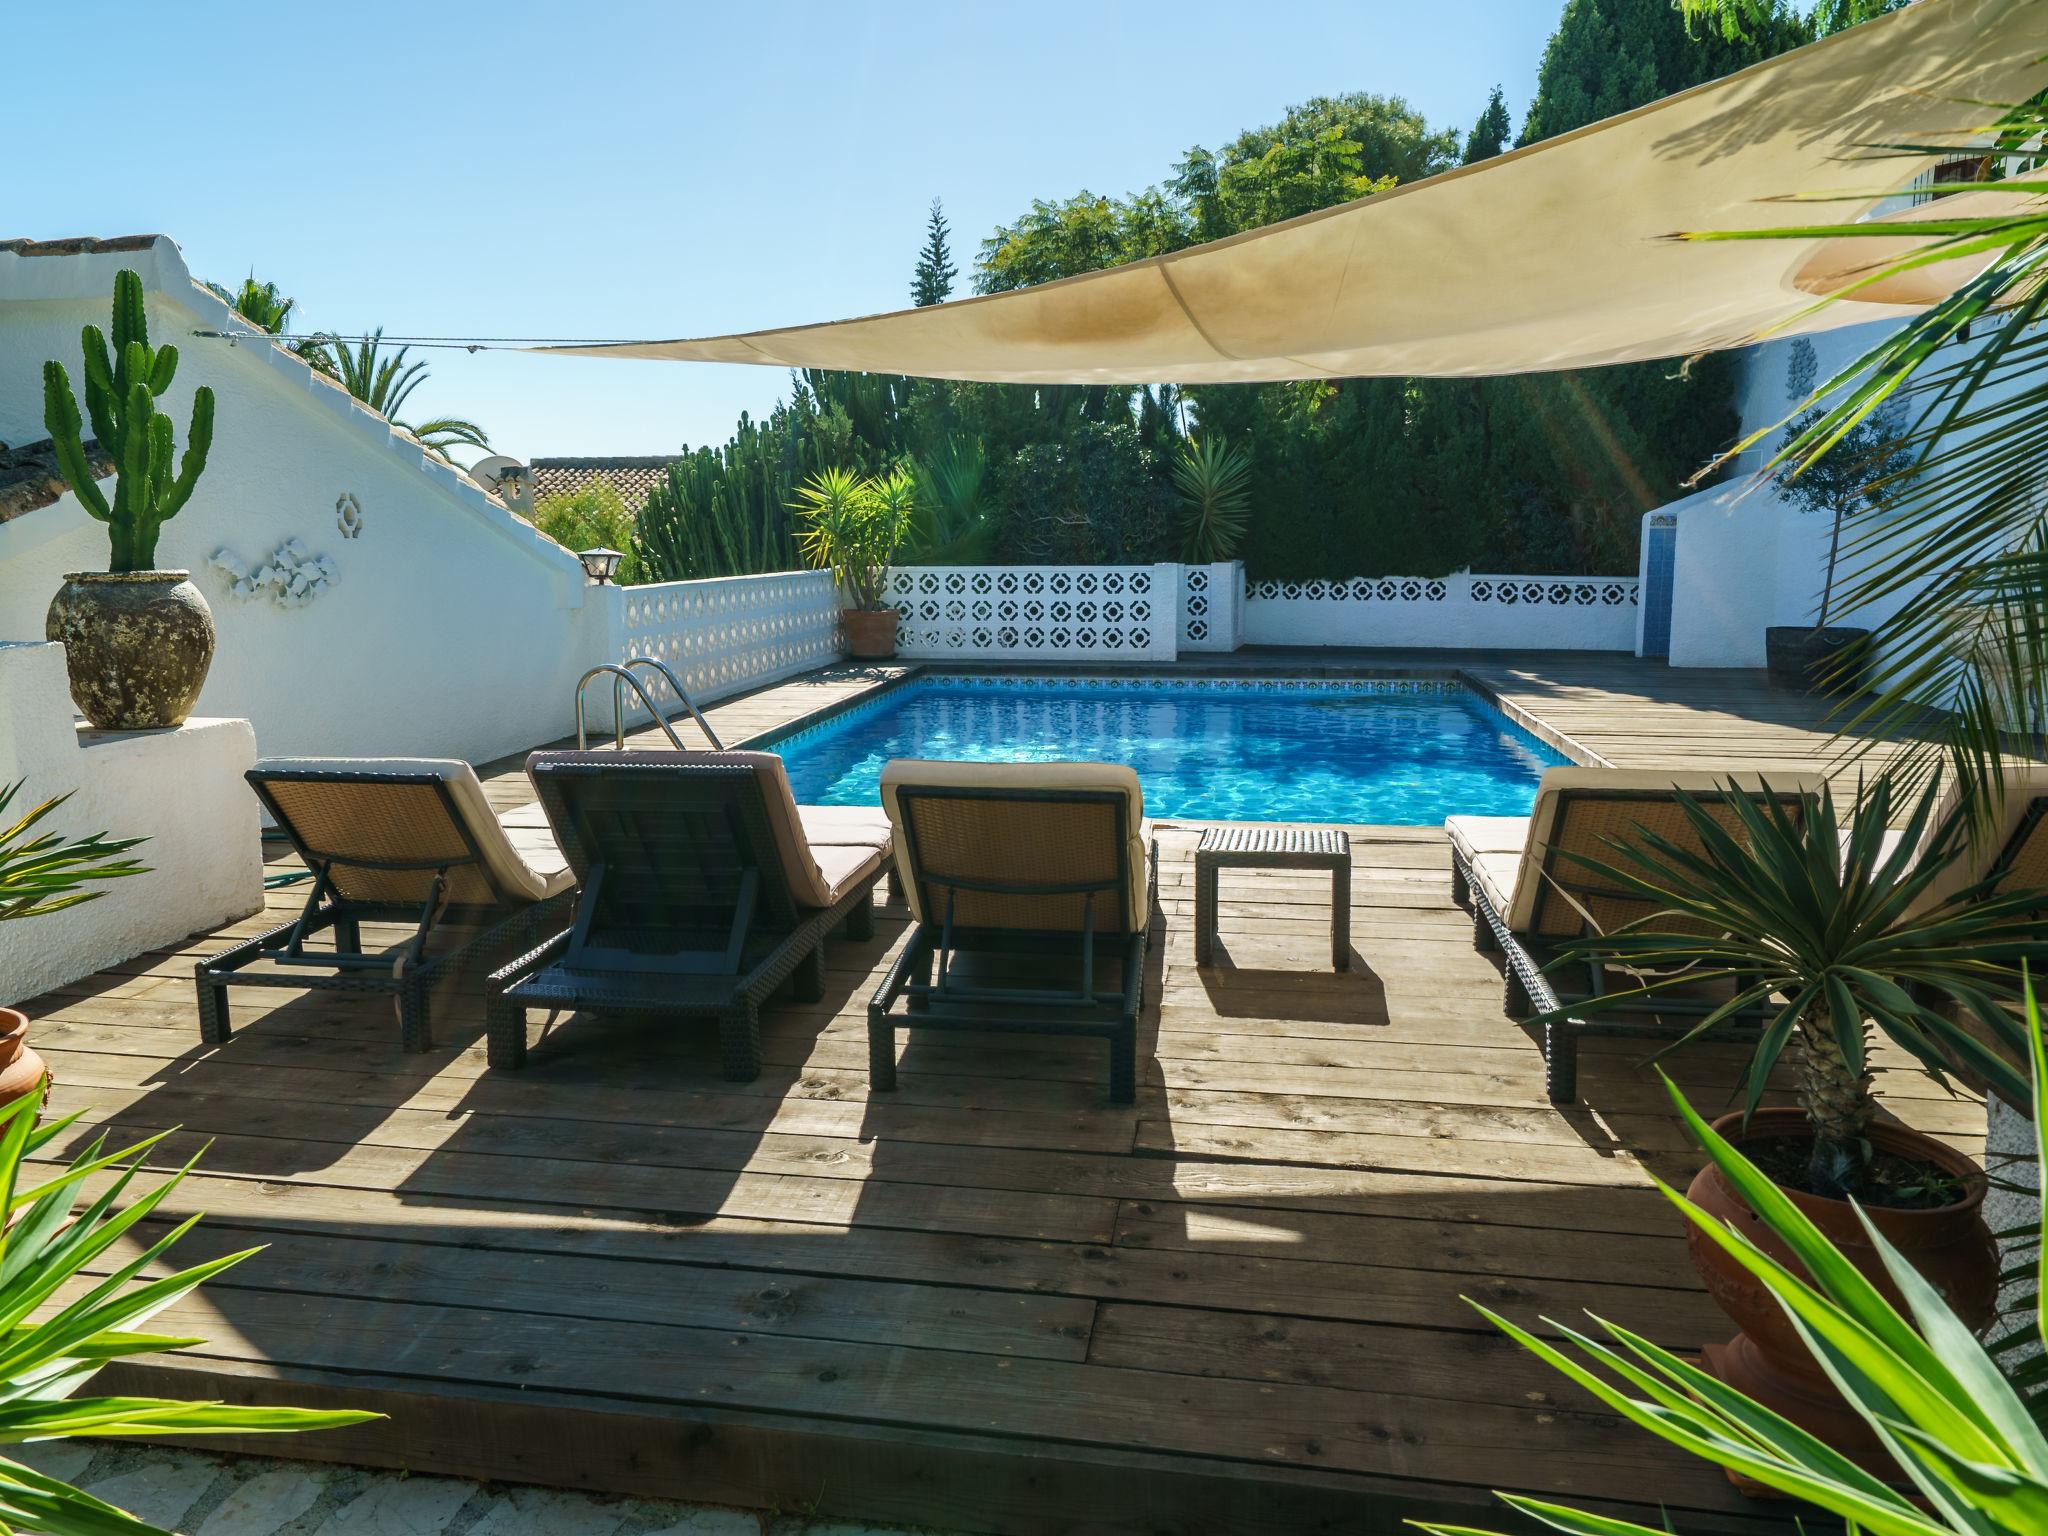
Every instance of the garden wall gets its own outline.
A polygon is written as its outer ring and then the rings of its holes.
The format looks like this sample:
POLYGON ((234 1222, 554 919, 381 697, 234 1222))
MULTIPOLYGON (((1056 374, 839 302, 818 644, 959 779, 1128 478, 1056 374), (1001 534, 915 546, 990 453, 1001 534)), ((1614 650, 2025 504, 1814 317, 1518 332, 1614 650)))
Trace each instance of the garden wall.
POLYGON ((1636 645, 1638 582, 1635 578, 1538 577, 1458 574, 1441 577, 1384 577, 1325 582, 1261 581, 1247 587, 1242 631, 1247 644, 1437 649, 1594 650, 1632 651, 1636 645))

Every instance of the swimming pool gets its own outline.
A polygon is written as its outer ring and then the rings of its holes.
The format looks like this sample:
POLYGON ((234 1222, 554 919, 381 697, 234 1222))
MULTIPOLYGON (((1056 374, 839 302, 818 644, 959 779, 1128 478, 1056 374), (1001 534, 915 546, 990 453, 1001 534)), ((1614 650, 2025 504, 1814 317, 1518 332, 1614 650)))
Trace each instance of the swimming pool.
POLYGON ((1469 689, 1450 679, 1311 680, 927 675, 877 695, 847 712, 775 738, 800 804, 876 805, 882 765, 896 757, 1000 761, 1087 759, 1128 763, 1139 773, 1149 815, 1190 819, 1435 824, 1449 814, 1527 814, 1542 769, 1567 762, 1469 689))

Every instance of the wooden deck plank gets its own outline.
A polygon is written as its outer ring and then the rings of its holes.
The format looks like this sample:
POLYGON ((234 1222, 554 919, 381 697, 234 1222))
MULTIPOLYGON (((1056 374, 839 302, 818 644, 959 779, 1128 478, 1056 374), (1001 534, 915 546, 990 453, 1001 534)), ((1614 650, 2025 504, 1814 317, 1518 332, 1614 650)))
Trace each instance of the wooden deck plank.
MULTIPOLYGON (((1682 1231, 1649 1175, 1684 1179, 1695 1165, 1636 1041, 1586 1041, 1579 1106, 1549 1106, 1534 1040, 1500 1015, 1501 977, 1449 900, 1447 848, 1437 828, 1353 828, 1353 972, 1327 969, 1328 880, 1315 874, 1228 871, 1220 891, 1223 967, 1192 964, 1192 824, 1166 823, 1137 1105, 1104 1105, 1101 1046, 1089 1042, 908 1035, 896 1094, 868 1093, 863 1006, 907 922, 884 908, 873 941, 830 945, 825 999, 769 1009, 759 1081, 724 1084, 708 1032, 561 1021, 519 1075, 487 1070, 474 976, 436 993, 434 1051, 401 1057, 389 1004, 252 992, 237 999, 238 1034, 216 1051, 197 1044, 191 964, 297 909, 303 887, 274 889, 258 917, 122 964, 33 1004, 61 1110, 84 1115, 42 1158, 90 1138, 176 1128, 154 1161, 212 1148, 160 1217, 212 1212, 185 1257, 270 1245, 164 1320, 210 1339, 198 1358, 109 1371, 108 1387, 381 1406, 393 1423, 295 1444, 294 1451, 643 1493, 687 1485, 700 1495, 1016 1533, 1156 1528, 1188 1533, 1391 1530, 1402 1514, 1478 1519, 1492 1484, 1592 1501, 1655 1526, 1651 1491, 1706 1528, 1762 1532, 1786 1520, 1623 1425, 1494 1333, 1461 1293, 1530 1323, 1591 1308, 1683 1350, 1723 1328, 1686 1264, 1682 1231)), ((1638 766, 1835 767, 1822 709, 1735 673, 1687 674, 1610 656, 1448 660, 1580 759, 1638 766)), ((712 725, 732 744, 859 698, 901 670, 842 666, 715 706, 712 725)), ((1887 1109, 1966 1148, 1981 1140, 1981 1107, 1889 1070, 1879 1077, 1887 1109)), ((1670 1063, 1704 1108, 1723 1103, 1742 1049, 1709 1043, 1670 1063)), ((520 759, 483 767, 494 806, 530 801, 520 759)), ((1216 669, 1369 666, 1371 658, 1217 657, 1216 669)))

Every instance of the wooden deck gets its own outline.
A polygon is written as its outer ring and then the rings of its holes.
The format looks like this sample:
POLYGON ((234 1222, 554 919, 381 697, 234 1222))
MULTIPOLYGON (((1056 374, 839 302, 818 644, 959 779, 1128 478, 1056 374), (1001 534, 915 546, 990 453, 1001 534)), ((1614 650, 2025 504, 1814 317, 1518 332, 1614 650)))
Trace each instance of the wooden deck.
MULTIPOLYGON (((573 1020, 550 1031, 524 1074, 487 1073, 473 989, 438 1000, 436 1051, 402 1058, 389 1006, 245 992, 226 1048, 198 1046, 190 965, 258 921, 141 959, 31 1004, 61 1110, 85 1113, 63 1144, 180 1126, 160 1160, 206 1157, 161 1216, 209 1212, 181 1255, 270 1246, 157 1323, 211 1341, 176 1364, 108 1371, 106 1387, 384 1409, 389 1424, 291 1442, 289 1451, 414 1468, 1004 1532, 1361 1532, 1425 1514, 1508 1526, 1487 1504, 1495 1485, 1594 1503, 1658 1527, 1667 1502, 1680 1530, 1776 1531, 1787 1519, 1608 1415, 1486 1327, 1460 1293, 1527 1320, 1591 1309, 1683 1350, 1726 1332, 1687 1266, 1679 1221, 1650 1183, 1697 1165, 1632 1041, 1590 1040, 1583 1050, 1581 1107, 1545 1102, 1539 1051, 1500 1011, 1501 976, 1449 899, 1446 845, 1433 828, 1354 828, 1353 973, 1330 973, 1325 877, 1224 872, 1219 966, 1192 965, 1192 829, 1166 827, 1137 1106, 1107 1108, 1099 1044, 909 1036, 898 1094, 868 1099, 862 1010, 905 918, 885 908, 872 943, 833 942, 826 1001, 773 1010, 761 1080, 724 1084, 708 1037, 573 1020)), ((1811 763, 1826 741, 1817 721, 1741 674, 1684 674, 1603 657, 1467 665, 1503 701, 1614 763, 1811 763)), ((731 741, 858 695, 885 674, 834 669, 716 708, 712 723, 731 741)), ((1982 1113, 1903 1073, 1885 1078, 1887 1105, 1911 1122, 1976 1148, 1982 1113)), ((1682 1058, 1678 1073, 1709 1107, 1724 1102, 1736 1058, 1717 1046, 1682 1058)), ((525 798, 515 765, 491 770, 494 801, 525 798)), ((272 922, 301 900, 302 885, 272 892, 272 922)))

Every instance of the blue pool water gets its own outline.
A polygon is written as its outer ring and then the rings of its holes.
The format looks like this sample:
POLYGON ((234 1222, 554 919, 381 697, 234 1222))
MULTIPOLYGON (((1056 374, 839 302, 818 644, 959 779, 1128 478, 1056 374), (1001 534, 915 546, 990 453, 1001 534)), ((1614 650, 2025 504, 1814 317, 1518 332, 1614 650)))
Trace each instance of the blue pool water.
POLYGON ((1148 815, 1191 819, 1433 824, 1450 814, 1527 814, 1542 769, 1567 761, 1460 684, 1424 680, 1298 681, 926 676, 886 692, 844 714, 777 740, 800 804, 877 805, 881 767, 893 757, 1015 761, 1078 759, 1126 762, 1139 772, 1148 815))

